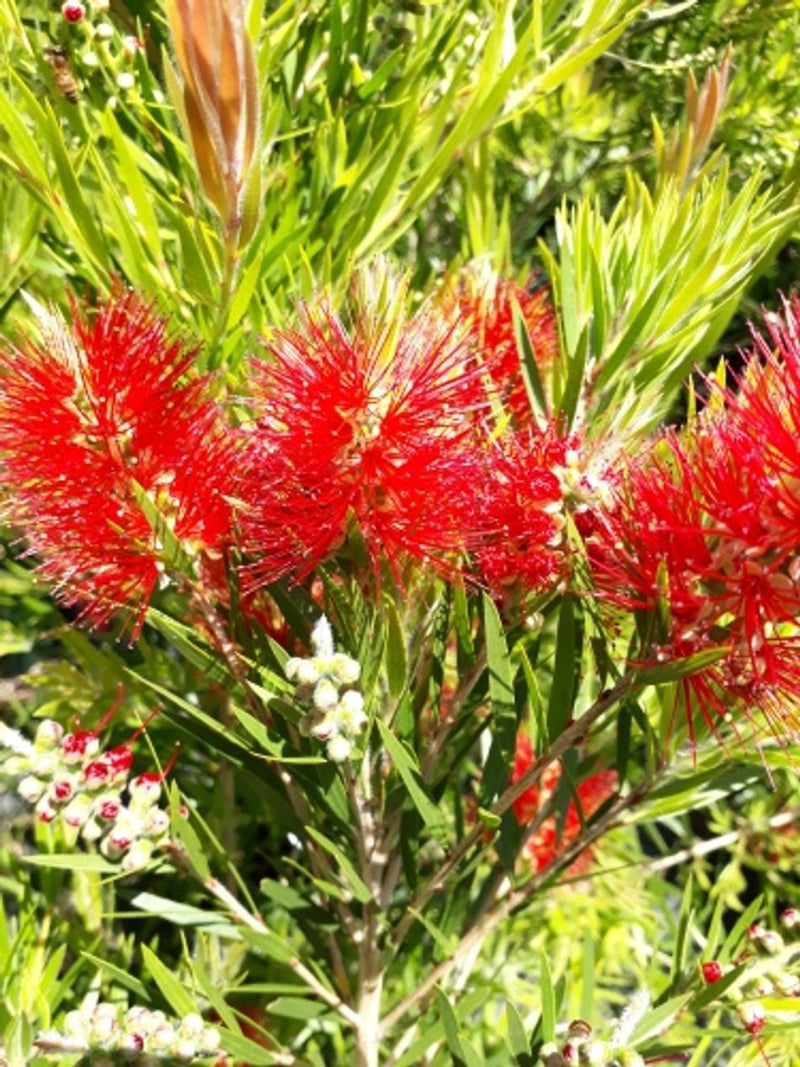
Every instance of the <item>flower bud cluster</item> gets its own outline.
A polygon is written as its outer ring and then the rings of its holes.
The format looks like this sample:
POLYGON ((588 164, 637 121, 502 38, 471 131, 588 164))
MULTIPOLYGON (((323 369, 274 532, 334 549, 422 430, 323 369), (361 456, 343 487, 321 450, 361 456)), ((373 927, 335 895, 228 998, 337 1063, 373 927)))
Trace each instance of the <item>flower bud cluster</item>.
MULTIPOLYGON (((70 47, 75 65, 84 73, 95 68, 104 68, 113 78, 117 89, 127 91, 135 88, 136 78, 132 63, 138 53, 143 50, 143 43, 134 36, 121 35, 114 26, 103 17, 109 9, 109 0, 92 0, 88 4, 67 0, 61 7, 62 17, 84 41, 83 48, 70 47)), ((113 106, 117 99, 113 96, 108 102, 113 106)))
POLYGON ((0 747, 12 752, 0 765, 0 774, 18 778, 17 793, 34 807, 37 819, 44 824, 58 824, 72 842, 80 835, 86 842, 99 842, 100 852, 110 860, 121 859, 123 870, 134 870, 146 864, 156 849, 169 843, 170 814, 157 804, 162 791, 161 775, 149 772, 130 778, 133 752, 129 744, 101 751, 97 732, 78 730, 67 734, 59 723, 46 719, 39 723, 33 744, 16 731, 0 723, 0 747))
MULTIPOLYGON (((752 923, 747 932, 748 948, 736 962, 737 966, 747 962, 748 970, 731 991, 731 1002, 742 1026, 750 1035, 757 1036, 767 1023, 767 1014, 760 1000, 767 997, 800 998, 800 976, 796 962, 800 954, 800 912, 790 907, 781 914, 780 919, 783 934, 760 923, 752 923)), ((715 959, 701 963, 701 972, 704 983, 709 986, 720 981, 733 966, 725 966, 715 959)), ((797 1006, 800 1012, 800 999, 797 1006)))
POLYGON ((554 1042, 544 1045, 540 1052, 540 1058, 544 1067, 612 1067, 644 1067, 645 1062, 641 1055, 634 1049, 618 1043, 615 1036, 609 1041, 600 1040, 596 1037, 590 1024, 583 1020, 574 1020, 569 1026, 566 1037, 566 1043, 560 1047, 554 1042))
POLYGON ((356 737, 363 729, 367 721, 362 693, 352 687, 360 678, 360 664, 345 654, 335 652, 330 624, 323 615, 313 629, 311 636, 312 656, 308 658, 291 657, 286 663, 285 670, 288 679, 296 682, 295 698, 304 705, 311 705, 299 722, 300 731, 325 743, 327 757, 340 764, 350 757, 356 737))
POLYGON ((187 1062, 216 1055, 220 1045, 220 1033, 216 1028, 207 1026, 199 1014, 190 1013, 179 1019, 170 1019, 161 1011, 139 1006, 128 1008, 106 1002, 99 1002, 92 1009, 84 1008, 70 1012, 64 1018, 61 1031, 49 1030, 41 1033, 35 1042, 40 1051, 46 1054, 85 1053, 122 1053, 126 1060, 141 1065, 166 1059, 187 1062))

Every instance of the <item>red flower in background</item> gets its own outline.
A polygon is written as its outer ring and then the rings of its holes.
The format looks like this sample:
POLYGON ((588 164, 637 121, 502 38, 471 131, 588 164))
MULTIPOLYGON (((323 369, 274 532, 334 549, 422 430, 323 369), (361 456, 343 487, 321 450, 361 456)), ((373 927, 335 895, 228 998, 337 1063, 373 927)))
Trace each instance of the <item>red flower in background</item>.
MULTIPOLYGON (((584 824, 617 789, 617 773, 612 770, 603 770, 589 776, 576 787, 577 801, 570 800, 560 836, 558 832, 558 820, 555 814, 546 818, 525 843, 524 852, 537 871, 544 870, 579 837, 584 824)), ((534 821, 545 807, 558 786, 561 776, 561 765, 556 762, 546 768, 538 782, 523 793, 513 804, 514 814, 520 826, 524 827, 534 821)), ((535 759, 530 739, 524 732, 519 732, 517 739, 514 769, 511 780, 512 784, 518 781, 532 765, 535 759)), ((587 848, 570 868, 573 873, 581 873, 588 868, 593 854, 591 848, 587 848)))
POLYGON ((800 342, 800 302, 786 303, 784 319, 770 321, 771 344, 755 333, 756 349, 734 389, 711 385, 712 400, 706 413, 680 434, 669 433, 645 456, 630 464, 614 507, 602 516, 591 538, 590 553, 598 594, 623 608, 660 617, 649 648, 642 649, 642 660, 662 662, 716 649, 721 658, 682 681, 692 731, 692 712, 698 711, 714 731, 718 720, 737 706, 748 718, 759 709, 777 737, 797 729, 797 701, 800 696, 800 497, 800 342))
POLYGON ((481 472, 475 428, 487 404, 478 368, 467 369, 468 351, 451 326, 423 312, 407 322, 361 314, 351 333, 331 311, 304 311, 298 328, 277 334, 268 345, 269 359, 257 364, 254 403, 256 417, 247 469, 238 493, 244 504, 242 523, 244 550, 251 560, 250 575, 255 584, 268 583, 287 573, 302 578, 344 541, 353 522, 361 533, 374 568, 385 558, 395 568, 403 555, 447 565, 464 546, 466 532, 474 518, 475 495, 481 472))
POLYGON ((556 322, 547 287, 535 287, 536 279, 532 277, 527 287, 481 270, 466 274, 460 283, 455 300, 460 318, 468 324, 473 349, 480 355, 499 392, 504 408, 512 414, 517 427, 526 427, 532 422, 532 412, 522 375, 514 325, 514 305, 518 306, 528 332, 537 366, 543 369, 550 366, 558 354, 558 338, 556 322))
POLYGON ((218 555, 230 533, 230 493, 237 449, 216 402, 210 397, 209 380, 191 374, 196 351, 168 334, 167 323, 131 293, 125 293, 100 308, 91 319, 75 314, 71 330, 58 318, 41 312, 42 344, 27 343, 0 356, 0 483, 4 495, 3 518, 23 535, 31 552, 41 559, 40 571, 67 605, 78 605, 91 624, 102 625, 119 606, 136 609, 140 626, 150 595, 164 568, 163 551, 137 499, 137 486, 149 497, 187 553, 202 568, 203 554, 218 555))

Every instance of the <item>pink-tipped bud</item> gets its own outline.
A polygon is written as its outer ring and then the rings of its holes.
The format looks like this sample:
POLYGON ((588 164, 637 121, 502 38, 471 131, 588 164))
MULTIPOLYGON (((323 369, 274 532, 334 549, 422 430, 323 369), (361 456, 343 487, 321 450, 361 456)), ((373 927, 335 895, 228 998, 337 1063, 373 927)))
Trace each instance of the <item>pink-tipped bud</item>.
POLYGON ((781 913, 780 920, 782 926, 787 930, 793 930, 800 926, 800 911, 794 908, 787 908, 781 913))
POLYGON ((58 778, 52 782, 48 793, 50 801, 54 804, 59 805, 64 804, 71 800, 75 792, 75 787, 73 782, 67 778, 58 778))
POLYGON ((752 1035, 757 1035, 764 1028, 766 1021, 766 1015, 762 1006, 757 1001, 747 1001, 740 1003, 737 1007, 737 1011, 744 1027, 747 1032, 752 1035))
POLYGON ((79 731, 65 735, 62 741, 62 757, 65 763, 72 765, 82 762, 85 758, 94 756, 99 751, 99 743, 96 732, 91 731, 79 731))
POLYGON ((114 822, 118 817, 121 810, 121 804, 118 796, 111 795, 103 798, 99 798, 96 807, 96 813, 97 817, 106 822, 114 822))
POLYGON ((122 745, 105 752, 103 758, 110 767, 112 778, 115 783, 124 781, 127 777, 130 771, 133 761, 133 752, 129 745, 122 745))
POLYGON ((78 2, 72 2, 69 0, 62 5, 62 16, 69 22, 76 23, 82 20, 85 15, 85 8, 83 4, 78 2))
POLYGON ((79 793, 69 802, 62 812, 62 819, 69 826, 76 829, 84 826, 90 817, 92 804, 90 797, 84 793, 79 793))
POLYGON ((719 981, 723 975, 722 967, 718 961, 712 960, 713 961, 704 962, 701 967, 703 979, 706 984, 713 984, 719 981))
POLYGON ((162 792, 161 775, 154 772, 147 772, 137 776, 129 785, 129 791, 132 799, 144 804, 156 803, 162 792))
POLYGON ((57 811, 50 806, 49 804, 40 802, 36 809, 36 814, 39 821, 45 824, 49 824, 53 822, 57 816, 57 811))
POLYGON ((101 846, 101 851, 108 859, 117 859, 130 848, 133 840, 127 831, 113 830, 103 839, 101 846))
POLYGON ((85 767, 82 774, 84 785, 89 789, 99 789, 104 787, 109 784, 112 776, 112 770, 110 765, 104 755, 100 759, 89 762, 85 767))

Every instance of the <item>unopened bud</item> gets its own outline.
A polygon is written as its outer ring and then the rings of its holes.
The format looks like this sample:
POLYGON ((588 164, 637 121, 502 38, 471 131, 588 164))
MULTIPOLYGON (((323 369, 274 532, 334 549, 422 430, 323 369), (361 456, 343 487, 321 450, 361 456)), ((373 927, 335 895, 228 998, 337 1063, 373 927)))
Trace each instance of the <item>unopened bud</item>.
POLYGON ((149 839, 139 839, 132 843, 122 860, 122 866, 123 870, 130 872, 138 869, 146 865, 152 857, 153 851, 153 844, 149 839))
POLYGON ((715 983, 721 979, 723 975, 722 967, 718 961, 713 960, 702 963, 701 967, 703 979, 706 984, 711 984, 715 983))
POLYGON ((341 763, 345 761, 350 757, 352 750, 352 744, 344 735, 336 735, 329 740, 326 747, 326 752, 329 759, 336 763, 341 763))
POLYGON ((338 689, 328 678, 322 678, 315 686, 312 699, 315 708, 324 713, 330 711, 337 705, 338 699, 338 689))
POLYGON ((92 808, 92 801, 90 797, 83 793, 75 796, 62 811, 62 818, 67 825, 74 828, 83 827, 90 817, 92 808))
POLYGON ((149 805, 156 802, 160 797, 162 789, 161 776, 152 772, 147 772, 136 777, 129 785, 129 791, 132 801, 136 801, 140 805, 149 805))
POLYGON ((800 925, 800 912, 794 908, 787 908, 781 913, 780 920, 781 924, 786 930, 793 931, 800 925))
POLYGON ((30 775, 22 779, 17 786, 17 791, 18 795, 31 804, 35 804, 42 796, 45 790, 45 783, 34 776, 30 775))
POLYGON ((99 750, 99 743, 96 733, 89 731, 82 731, 65 735, 62 741, 61 748, 63 761, 69 765, 80 763, 86 758, 92 758, 99 750))
POLYGON ((766 1022, 766 1015, 762 1006, 756 1001, 746 1001, 741 1003, 737 1007, 737 1012, 746 1031, 752 1035, 758 1034, 763 1028, 766 1022))
POLYGON ((35 748, 42 751, 56 748, 60 745, 64 735, 63 727, 57 722, 53 720, 45 719, 40 722, 37 728, 34 741, 35 748))

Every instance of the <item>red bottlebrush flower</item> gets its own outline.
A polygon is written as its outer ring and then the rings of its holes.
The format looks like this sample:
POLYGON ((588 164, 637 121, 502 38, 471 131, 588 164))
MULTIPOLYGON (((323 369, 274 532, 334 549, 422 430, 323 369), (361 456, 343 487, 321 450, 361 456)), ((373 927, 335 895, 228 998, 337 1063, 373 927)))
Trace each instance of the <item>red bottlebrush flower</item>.
POLYGON ((384 558, 395 568, 403 555, 444 564, 463 546, 466 516, 472 517, 480 470, 474 438, 477 410, 484 410, 486 399, 478 371, 465 368, 466 349, 450 327, 425 313, 405 322, 363 313, 350 334, 334 313, 305 311, 298 329, 275 335, 269 346, 270 360, 258 364, 255 403, 258 420, 253 430, 248 469, 237 494, 243 501, 242 528, 244 549, 253 561, 248 571, 253 584, 265 584, 287 574, 300 579, 345 539, 352 520, 362 535, 375 569, 384 558))
POLYGON ((512 589, 541 590, 563 575, 566 554, 562 545, 563 507, 563 491, 557 468, 564 464, 569 441, 559 438, 553 427, 545 433, 530 431, 524 434, 509 434, 497 441, 487 443, 485 450, 486 473, 484 477, 480 503, 475 516, 477 540, 476 561, 481 578, 492 593, 509 593, 512 589))
MULTIPOLYGON (((524 852, 537 871, 542 871, 580 835, 583 825, 614 792, 617 785, 617 773, 612 770, 603 770, 591 775, 579 784, 576 791, 582 819, 575 801, 570 800, 560 837, 557 836, 558 822, 555 814, 546 818, 524 845, 524 852)), ((559 763, 552 763, 544 772, 538 783, 527 790, 514 802, 513 809, 518 822, 522 826, 532 822, 545 807, 560 781, 561 769, 559 763)), ((518 781, 532 764, 535 758, 530 740, 523 732, 518 735, 512 783, 518 781)), ((585 869, 592 857, 592 849, 587 849, 571 867, 577 873, 585 869)))
POLYGON ((800 641, 795 633, 800 613, 800 509, 795 488, 800 478, 800 342, 800 303, 787 304, 784 324, 770 327, 777 354, 756 334, 757 349, 735 389, 712 386, 712 401, 707 412, 680 434, 667 434, 647 456, 631 464, 616 504, 596 526, 589 546, 599 595, 623 608, 659 618, 650 647, 641 649, 643 661, 665 661, 716 648, 721 658, 681 682, 691 726, 697 709, 713 732, 719 719, 736 707, 749 717, 759 709, 777 737, 797 729, 796 705, 800 692, 800 641))
POLYGON ((225 432, 219 407, 210 397, 208 379, 190 374, 196 352, 168 334, 167 323, 129 292, 100 308, 91 320, 75 314, 71 332, 53 316, 41 312, 42 345, 26 344, 0 356, 0 481, 6 500, 3 517, 26 537, 31 552, 41 557, 41 571, 68 605, 79 605, 88 622, 101 626, 119 606, 137 609, 139 626, 151 594, 165 566, 164 551, 137 498, 139 490, 148 497, 195 566, 202 569, 203 554, 218 555, 227 541, 230 523, 229 494, 237 451, 231 432, 225 432))
POLYGON ((529 426, 532 419, 531 407, 522 375, 514 325, 514 305, 518 306, 529 335, 537 366, 543 369, 551 366, 558 353, 558 337, 555 316, 550 302, 548 289, 537 285, 533 276, 526 287, 511 280, 499 278, 488 271, 478 271, 467 274, 461 283, 456 298, 458 313, 467 321, 474 351, 479 354, 494 381, 504 405, 513 416, 517 427, 529 426))
POLYGON ((717 961, 709 961, 702 963, 701 967, 703 979, 706 984, 713 984, 719 981, 723 976, 723 972, 721 964, 717 961))

